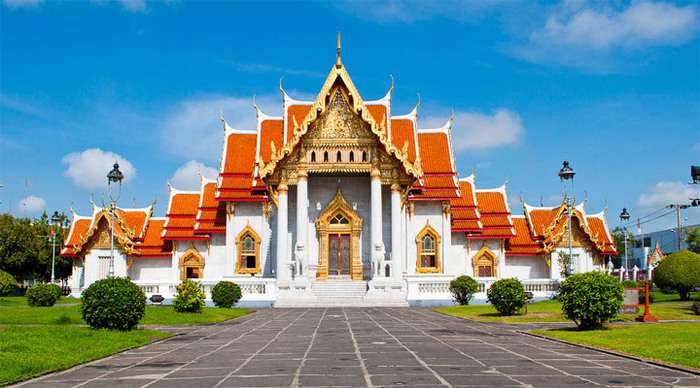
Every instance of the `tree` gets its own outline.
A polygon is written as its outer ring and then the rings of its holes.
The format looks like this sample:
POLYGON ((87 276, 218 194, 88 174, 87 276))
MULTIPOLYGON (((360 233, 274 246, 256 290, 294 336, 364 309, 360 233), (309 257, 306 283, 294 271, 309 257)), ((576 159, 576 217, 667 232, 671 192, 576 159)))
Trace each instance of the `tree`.
POLYGON ((662 289, 672 289, 678 292, 681 300, 688 300, 691 292, 695 287, 700 287, 700 254, 695 253, 687 250, 683 250, 668 255, 656 268, 653 273, 653 279, 655 284, 662 289))
POLYGON ((688 250, 692 251, 692 252, 700 254, 700 227, 696 227, 686 231, 686 242, 688 246, 688 250))
MULTIPOLYGON (((54 225, 50 225, 48 216, 44 213, 41 217, 33 220, 26 218, 18 218, 8 214, 0 214, 0 269, 12 274, 18 281, 39 279, 45 281, 50 279, 52 250, 51 249, 50 238, 52 230, 56 229, 56 252, 58 256, 63 243, 67 218, 64 214, 60 214, 62 221, 60 227, 56 228, 54 225)), ((71 260, 56 256, 56 278, 67 278, 71 272, 71 260)))
MULTIPOLYGON (((611 257, 614 267, 618 268, 622 266, 623 259, 625 255, 625 230, 619 226, 614 228, 611 234, 614 242, 616 246, 618 254, 611 257)), ((632 237, 628 235, 627 243, 627 247, 631 248, 634 241, 629 237, 632 237)))
POLYGON ((560 274, 561 278, 567 278, 572 274, 571 263, 571 256, 567 253, 560 251, 556 253, 558 256, 557 258, 559 266, 560 274))

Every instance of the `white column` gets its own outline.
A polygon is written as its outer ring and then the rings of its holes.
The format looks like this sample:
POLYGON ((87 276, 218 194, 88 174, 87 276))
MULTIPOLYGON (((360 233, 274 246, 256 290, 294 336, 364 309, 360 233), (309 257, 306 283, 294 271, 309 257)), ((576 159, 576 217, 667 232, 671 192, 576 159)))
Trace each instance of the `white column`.
POLYGON ((297 265, 304 269, 304 274, 315 277, 315 263, 311 263, 306 254, 307 250, 308 204, 308 179, 306 171, 300 169, 297 174, 297 187, 296 210, 296 232, 297 240, 295 248, 295 257, 297 261, 297 265), (312 273, 308 273, 310 269, 312 273))
POLYGON ((372 250, 371 255, 373 262, 373 277, 380 273, 382 264, 384 257, 384 247, 382 235, 382 203, 381 180, 381 173, 378 166, 374 165, 371 171, 371 227, 370 231, 372 244, 371 249, 372 250))
POLYGON ((285 180, 282 180, 278 186, 277 229, 276 264, 276 275, 278 283, 290 280, 290 271, 288 259, 287 241, 288 235, 288 188, 285 180))
POLYGON ((391 259, 392 265, 392 277, 397 280, 401 280, 402 276, 403 268, 402 269, 403 256, 401 252, 401 242, 402 238, 401 229, 401 213, 400 186, 398 182, 394 182, 391 187, 391 235, 392 239, 391 248, 392 255, 391 259))

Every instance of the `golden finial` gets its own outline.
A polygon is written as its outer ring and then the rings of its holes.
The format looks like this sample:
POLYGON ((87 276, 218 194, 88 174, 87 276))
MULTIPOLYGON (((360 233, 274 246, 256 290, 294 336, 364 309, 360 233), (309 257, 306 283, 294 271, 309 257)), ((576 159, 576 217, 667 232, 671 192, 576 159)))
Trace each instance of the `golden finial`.
POLYGON ((338 68, 342 67, 341 58, 341 43, 340 32, 338 32, 337 35, 337 48, 336 67, 338 68))

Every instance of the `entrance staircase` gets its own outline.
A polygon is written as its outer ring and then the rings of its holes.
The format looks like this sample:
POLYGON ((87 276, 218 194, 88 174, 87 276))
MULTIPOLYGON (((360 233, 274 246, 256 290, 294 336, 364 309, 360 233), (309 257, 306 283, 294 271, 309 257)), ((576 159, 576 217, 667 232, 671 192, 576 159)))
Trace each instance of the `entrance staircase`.
POLYGON ((352 280, 348 277, 330 277, 326 280, 316 281, 311 290, 313 298, 298 299, 286 298, 278 299, 273 306, 278 307, 375 307, 379 306, 386 307, 406 307, 408 304, 404 296, 391 296, 367 299, 368 281, 362 281, 352 280))

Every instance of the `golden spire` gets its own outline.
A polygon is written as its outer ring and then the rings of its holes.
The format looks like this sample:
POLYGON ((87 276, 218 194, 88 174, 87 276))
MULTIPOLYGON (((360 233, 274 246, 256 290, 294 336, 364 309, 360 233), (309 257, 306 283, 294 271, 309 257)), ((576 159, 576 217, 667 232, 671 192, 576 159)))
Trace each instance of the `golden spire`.
POLYGON ((341 43, 340 32, 338 32, 337 35, 337 48, 336 67, 338 68, 342 67, 341 58, 341 43))

